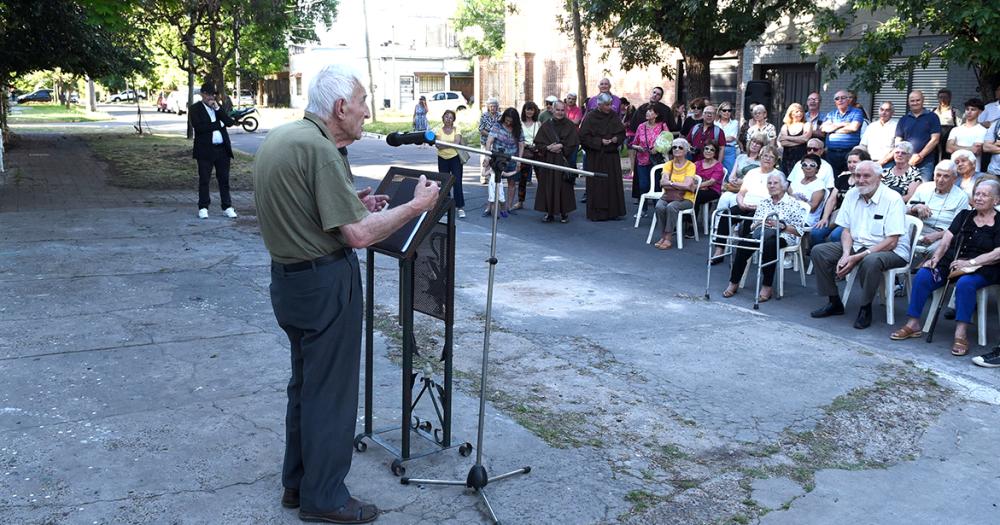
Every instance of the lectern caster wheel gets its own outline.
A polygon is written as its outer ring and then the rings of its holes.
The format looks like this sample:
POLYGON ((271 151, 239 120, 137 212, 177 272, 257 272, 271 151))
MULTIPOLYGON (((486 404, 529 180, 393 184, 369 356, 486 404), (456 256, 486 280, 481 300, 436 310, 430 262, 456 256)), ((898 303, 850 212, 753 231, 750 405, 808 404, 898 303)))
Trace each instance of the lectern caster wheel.
POLYGON ((433 427, 430 421, 426 420, 424 420, 418 425, 419 429, 424 430, 422 431, 430 432, 433 427))
POLYGON ((467 442, 460 446, 458 450, 460 455, 464 457, 468 457, 471 454, 473 447, 470 443, 467 442))
POLYGON ((361 452, 365 452, 367 449, 367 444, 363 440, 364 436, 359 434, 354 440, 354 447, 356 451, 361 452))
POLYGON ((399 459, 394 459, 390 466, 390 467, 393 474, 398 477, 405 474, 406 470, 402 463, 399 459))
POLYGON ((415 416, 411 416, 411 420, 410 424, 411 428, 415 430, 419 428, 421 424, 421 420, 419 417, 415 416))

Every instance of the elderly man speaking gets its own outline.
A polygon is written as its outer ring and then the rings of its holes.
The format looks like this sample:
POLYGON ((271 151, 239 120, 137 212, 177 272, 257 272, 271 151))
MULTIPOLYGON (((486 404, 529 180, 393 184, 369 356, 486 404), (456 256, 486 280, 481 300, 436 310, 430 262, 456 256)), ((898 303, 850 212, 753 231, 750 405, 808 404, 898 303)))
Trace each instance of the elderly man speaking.
POLYGON ((904 266, 909 257, 909 246, 905 222, 905 206, 901 196, 881 183, 879 165, 872 161, 862 161, 856 168, 856 186, 847 192, 835 224, 844 228, 840 243, 824 243, 814 247, 811 254, 817 277, 818 293, 829 298, 828 304, 810 313, 813 318, 821 318, 846 313, 834 279, 846 277, 856 267, 862 288, 862 304, 853 327, 861 330, 871 325, 872 303, 880 284, 883 271, 904 266))
POLYGON ((363 248, 383 239, 415 217, 436 204, 440 187, 421 175, 411 200, 386 209, 387 196, 371 194, 371 187, 357 192, 345 148, 362 137, 362 122, 370 116, 366 104, 366 93, 355 72, 334 64, 320 70, 310 84, 304 117, 270 131, 258 150, 254 170, 256 204, 261 235, 272 260, 270 293, 273 311, 290 344, 291 379, 288 383, 282 505, 288 508, 299 508, 299 518, 304 521, 339 523, 366 523, 377 518, 378 508, 352 497, 344 482, 351 466, 353 438, 357 417, 363 293, 355 248, 363 248))

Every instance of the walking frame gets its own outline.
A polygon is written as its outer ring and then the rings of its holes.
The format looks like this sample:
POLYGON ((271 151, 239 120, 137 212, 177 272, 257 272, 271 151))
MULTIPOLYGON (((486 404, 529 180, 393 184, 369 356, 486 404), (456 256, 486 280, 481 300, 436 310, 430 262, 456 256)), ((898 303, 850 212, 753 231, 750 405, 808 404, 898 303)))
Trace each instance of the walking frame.
MULTIPOLYGON (((775 257, 774 261, 764 262, 762 256, 767 236, 762 234, 759 239, 751 237, 742 237, 739 232, 733 233, 733 221, 753 221, 754 217, 732 214, 728 210, 722 209, 715 212, 712 223, 712 229, 708 246, 705 299, 710 301, 711 272, 714 261, 730 255, 735 255, 735 250, 750 250, 755 252, 758 257, 756 286, 753 309, 758 311, 763 267, 782 263, 780 255, 780 230, 777 224, 779 217, 777 213, 773 212, 767 215, 761 224, 761 228, 768 228, 776 230, 775 241, 775 257), (719 235, 718 227, 722 220, 728 221, 729 235, 719 235), (713 255, 715 246, 723 247, 723 254, 713 255), (773 219, 776 225, 771 227, 766 226, 767 222, 773 219)), ((747 228, 752 232, 753 228, 747 228)))

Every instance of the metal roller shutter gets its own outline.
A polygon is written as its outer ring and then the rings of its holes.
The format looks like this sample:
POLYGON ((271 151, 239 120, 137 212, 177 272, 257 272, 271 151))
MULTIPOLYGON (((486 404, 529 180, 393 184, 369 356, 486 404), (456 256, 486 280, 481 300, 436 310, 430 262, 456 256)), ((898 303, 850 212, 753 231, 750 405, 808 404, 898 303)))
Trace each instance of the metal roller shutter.
MULTIPOLYGON (((899 118, 907 113, 907 100, 909 92, 916 90, 924 91, 925 107, 930 108, 934 107, 938 90, 947 87, 948 79, 948 70, 944 68, 939 60, 932 60, 926 69, 915 69, 909 76, 905 90, 896 89, 892 82, 884 82, 878 93, 873 96, 873 106, 869 114, 878 116, 878 109, 884 101, 891 101, 894 106, 894 117, 899 118)), ((906 58, 893 58, 890 64, 897 65, 904 63, 906 58)))

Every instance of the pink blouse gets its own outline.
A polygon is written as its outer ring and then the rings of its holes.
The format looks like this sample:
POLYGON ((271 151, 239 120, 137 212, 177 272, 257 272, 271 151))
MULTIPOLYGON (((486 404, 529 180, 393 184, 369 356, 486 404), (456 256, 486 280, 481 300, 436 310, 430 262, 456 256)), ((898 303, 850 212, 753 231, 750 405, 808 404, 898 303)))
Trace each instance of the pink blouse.
POLYGON ((713 180, 712 185, 705 189, 710 189, 718 193, 721 193, 723 177, 725 173, 722 162, 717 162, 710 168, 704 168, 702 159, 695 163, 696 170, 696 174, 701 177, 703 182, 710 179, 713 180))
MULTIPOLYGON (((656 123, 653 128, 649 128, 645 122, 637 127, 635 135, 632 141, 632 145, 637 145, 651 150, 654 146, 657 138, 662 131, 666 131, 667 127, 666 123, 656 123)), ((651 164, 651 155, 647 152, 636 152, 636 159, 637 165, 647 166, 651 164)))

